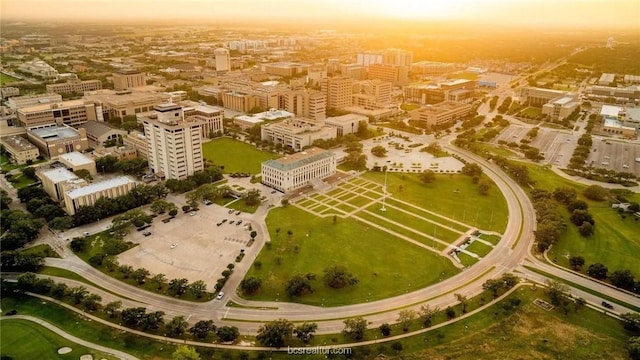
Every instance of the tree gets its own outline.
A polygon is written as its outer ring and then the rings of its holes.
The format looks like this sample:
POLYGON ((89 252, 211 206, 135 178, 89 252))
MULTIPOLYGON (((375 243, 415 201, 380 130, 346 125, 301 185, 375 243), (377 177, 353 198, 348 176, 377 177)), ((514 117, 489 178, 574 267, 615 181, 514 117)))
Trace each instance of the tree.
POLYGON ((366 328, 367 328, 367 321, 362 317, 354 317, 356 318, 351 318, 344 320, 345 327, 342 332, 345 336, 349 337, 357 341, 363 340, 366 328))
POLYGON ((287 283, 285 289, 289 297, 299 296, 303 296, 312 293, 313 291, 310 280, 307 276, 299 275, 294 275, 287 283))
POLYGON ((121 313, 121 317, 124 324, 130 327, 136 327, 140 325, 144 317, 145 317, 146 309, 142 307, 136 307, 134 308, 128 308, 124 309, 121 313))
POLYGON ((400 325, 405 333, 406 332, 408 331, 411 324, 415 319, 416 317, 416 312, 410 309, 400 310, 399 315, 397 321, 400 325))
POLYGON ((431 183, 436 180, 436 178, 435 173, 431 170, 424 170, 419 176, 420 181, 421 181, 425 184, 427 184, 431 183))
POLYGON ((578 230, 581 236, 586 237, 593 235, 594 231, 594 226, 589 222, 585 221, 579 226, 578 230))
POLYGON ((461 170, 461 173, 468 176, 473 177, 479 177, 482 175, 483 171, 481 167, 478 164, 474 163, 466 163, 461 170))
POLYGON ((188 330, 190 334, 200 340, 204 339, 212 332, 216 330, 216 326, 212 320, 201 320, 197 322, 188 330))
POLYGON ((620 317, 624 324, 624 328, 627 330, 632 331, 636 331, 640 330, 640 314, 636 313, 625 313, 620 316, 620 317))
POLYGON ((10 204, 12 203, 13 199, 8 195, 7 191, 3 190, 0 190, 0 209, 8 209, 10 204))
POLYGON ((372 154, 377 157, 382 157, 386 156, 387 152, 387 149, 384 147, 380 145, 379 145, 372 147, 371 152, 372 154))
POLYGON ((250 236, 253 241, 257 235, 257 232, 254 230, 253 229, 250 233, 250 236))
POLYGON ((170 293, 177 295, 182 295, 188 288, 188 280, 184 278, 179 279, 175 278, 177 279, 172 279, 169 283, 169 285, 168 289, 170 293))
POLYGON ((439 308, 437 307, 432 308, 428 305, 424 305, 420 307, 419 315, 425 327, 430 327, 432 323, 433 317, 439 312, 439 308))
POLYGON ((176 349, 172 355, 172 360, 200 360, 200 356, 194 347, 189 346, 185 345, 179 345, 176 349))
POLYGON ((325 285, 331 288, 337 289, 342 288, 346 286, 352 286, 358 283, 359 280, 353 276, 353 274, 348 271, 346 267, 339 265, 335 265, 324 269, 324 281, 325 285))
POLYGON ((630 337, 628 341, 628 351, 630 359, 635 360, 640 360, 640 336, 636 336, 634 337, 630 337))
POLYGON ((175 209, 171 209, 168 214, 170 214, 168 215, 174 217, 178 214, 178 210, 174 208, 175 209))
POLYGON ((450 306, 445 309, 445 313, 448 319, 452 319, 456 317, 456 314, 455 309, 454 309, 450 306))
POLYGON ((50 222, 49 220, 49 227, 55 230, 65 230, 70 228, 73 224, 73 218, 69 216, 61 216, 53 218, 50 222))
POLYGON ((26 167, 22 169, 22 174, 26 177, 30 178, 31 179, 35 179, 35 172, 36 174, 35 168, 31 167, 26 167))
POLYGON ((164 323, 164 317, 165 313, 162 311, 155 311, 144 315, 140 321, 143 330, 156 330, 160 328, 164 323))
POLYGON ((188 286, 188 291, 194 296, 199 299, 205 294, 206 290, 207 287, 205 282, 201 280, 199 280, 192 283, 188 286))
POLYGON ((559 187, 554 190, 553 194, 553 198, 557 201, 563 204, 568 205, 576 201, 577 193, 575 189, 564 187, 559 187))
POLYGON ((120 301, 113 301, 106 304, 103 309, 104 313, 110 317, 108 318, 113 318, 117 317, 122 306, 122 302, 120 301))
POLYGON ((454 295, 459 303, 461 304, 462 308, 462 313, 466 313, 467 312, 468 298, 462 294, 456 293, 454 295))
POLYGON ((602 201, 606 199, 609 195, 609 191, 606 189, 598 185, 591 185, 584 190, 583 193, 584 196, 591 200, 598 201, 602 201))
POLYGON ((165 326, 165 332, 167 336, 172 337, 179 337, 183 335, 187 328, 188 324, 184 317, 185 316, 176 316, 169 322, 165 326))
POLYGON ((133 279, 140 285, 144 284, 146 279, 150 274, 150 273, 147 269, 143 268, 137 268, 131 275, 132 279, 133 279))
POLYGON ((392 343, 391 347, 396 353, 400 353, 403 349, 402 343, 399 341, 392 343))
POLYGON ((79 286, 77 287, 71 288, 69 292, 73 300, 76 305, 80 304, 84 298, 88 295, 89 292, 87 290, 84 286, 79 286))
POLYGON ((216 332, 217 337, 219 338, 221 342, 232 342, 236 340, 239 336, 239 331, 237 327, 233 326, 222 326, 224 327, 219 327, 216 332))
POLYGON ((498 279, 490 279, 484 282, 482 286, 484 291, 491 291, 494 298, 498 296, 498 292, 503 288, 504 282, 498 279))
POLYGON ((260 190, 256 189, 252 189, 248 191, 243 195, 243 199, 247 205, 251 206, 255 205, 259 205, 261 201, 260 199, 261 195, 260 190))
POLYGON ((502 275, 501 279, 506 289, 510 289, 514 287, 515 285, 519 283, 520 279, 515 275, 511 273, 506 273, 502 275))
POLYGON ((101 296, 94 294, 91 293, 84 297, 82 301, 81 305, 85 310, 89 312, 93 312, 99 309, 101 300, 102 300, 101 296))
POLYGON ((260 327, 255 339, 263 345, 271 347, 279 348, 285 345, 285 344, 291 337, 293 330, 293 323, 285 319, 281 318, 267 323, 260 327))
POLYGON ((564 284, 557 281, 551 281, 547 280, 546 285, 547 287, 545 291, 546 294, 549 298, 552 304, 557 306, 561 305, 568 296, 569 292, 569 288, 564 284))
POLYGON ((569 211, 571 213, 576 210, 588 210, 588 205, 585 201, 581 200, 575 200, 568 204, 567 208, 569 211))
POLYGON ((240 287, 244 294, 254 294, 260 289, 262 281, 259 279, 255 277, 250 277, 243 279, 240 284, 240 287))
POLYGON ((383 336, 386 337, 390 335, 392 330, 391 326, 387 323, 383 323, 379 328, 380 331, 383 336))
POLYGON ((634 277, 630 270, 617 270, 609 275, 609 279, 614 286, 624 289, 628 290, 632 290, 635 284, 634 277))
POLYGON ((166 280, 166 276, 163 274, 156 274, 151 278, 151 282, 155 284, 156 284, 156 289, 159 290, 161 289, 163 285, 166 280))
POLYGON ((601 280, 603 280, 607 278, 608 268, 604 265, 600 263, 595 263, 590 265, 587 271, 587 274, 592 277, 601 280))
POLYGON ((585 264, 585 261, 583 257, 581 256, 570 256, 569 261, 570 264, 573 269, 577 271, 585 264))
POLYGON ((28 272, 29 273, 24 273, 18 276, 17 283, 17 288, 21 291, 23 292, 32 291, 35 283, 36 283, 37 279, 36 275, 34 273, 28 272))
POLYGON ((487 180, 483 179, 479 181, 478 185, 479 193, 484 196, 485 195, 487 195, 491 187, 491 182, 487 180))

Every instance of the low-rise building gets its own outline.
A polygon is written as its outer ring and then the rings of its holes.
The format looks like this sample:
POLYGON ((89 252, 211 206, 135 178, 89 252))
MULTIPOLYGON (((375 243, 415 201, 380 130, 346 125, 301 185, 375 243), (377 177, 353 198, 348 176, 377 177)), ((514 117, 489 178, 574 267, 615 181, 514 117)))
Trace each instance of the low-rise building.
POLYGON ((114 90, 124 90, 133 88, 146 86, 146 75, 138 70, 130 69, 124 69, 112 74, 114 86, 114 90))
POLYGON ((368 124, 368 117, 363 115, 355 114, 347 114, 342 116, 330 117, 325 120, 325 124, 332 127, 336 128, 338 138, 339 137, 348 134, 357 132, 362 123, 368 124))
POLYGON ((12 109, 19 109, 25 107, 42 104, 51 103, 56 103, 62 101, 62 97, 60 94, 50 93, 43 94, 27 95, 13 97, 9 98, 6 102, 7 106, 12 109))
POLYGON ((285 77, 293 77, 308 73, 309 65, 297 63, 289 62, 278 62, 274 63, 262 64, 262 70, 266 73, 271 75, 275 75, 285 77))
POLYGON ((552 120, 563 120, 570 116, 580 105, 580 102, 576 95, 569 94, 564 96, 553 99, 546 104, 542 108, 542 113, 550 116, 552 120))
POLYGON ((78 151, 63 154, 58 157, 58 161, 63 164, 69 169, 74 172, 80 170, 86 170, 92 175, 97 174, 95 161, 90 157, 79 152, 78 151))
POLYGON ((86 183, 72 184, 67 183, 63 196, 65 209, 69 215, 74 215, 79 207, 84 206, 93 206, 98 199, 105 198, 114 198, 128 194, 133 189, 136 187, 136 182, 131 178, 127 176, 123 176, 89 184, 86 183))
POLYGON ((79 126, 89 121, 103 121, 103 116, 101 108, 91 101, 81 100, 71 100, 53 103, 47 103, 29 106, 18 109, 17 114, 18 121, 22 127, 31 128, 55 125, 79 126))
POLYGON ((300 151, 304 148, 312 145, 315 140, 327 140, 337 137, 337 129, 334 127, 326 126, 323 121, 317 121, 309 119, 299 118, 293 118, 279 122, 266 124, 261 127, 261 139, 288 147, 295 151, 300 151))
POLYGON ((151 111, 154 106, 164 102, 163 98, 168 97, 173 98, 173 93, 156 93, 130 90, 118 91, 107 89, 94 91, 85 93, 83 99, 88 100, 100 105, 104 119, 119 118, 123 120, 126 116, 151 111))
POLYGON ((12 162, 18 164, 25 164, 28 160, 35 161, 40 154, 39 149, 28 141, 28 140, 21 136, 17 135, 12 135, 14 136, 9 136, 0 138, 0 142, 4 147, 5 151, 9 154, 12 162))
POLYGON ((123 144, 128 147, 135 149, 137 157, 142 157, 140 158, 148 159, 148 143, 146 138, 144 134, 140 132, 136 131, 132 131, 132 132, 126 135, 123 139, 123 144))
POLYGON ((121 129, 115 128, 109 125, 105 122, 93 121, 89 121, 80 126, 86 130, 87 137, 91 144, 94 145, 101 146, 108 142, 115 141, 120 137, 124 137, 127 133, 126 131, 121 129))
POLYGON ((36 146, 44 156, 54 159, 63 154, 75 151, 85 151, 88 147, 88 141, 85 129, 81 128, 77 130, 71 127, 63 125, 63 126, 52 125, 48 127, 36 128, 27 130, 27 139, 36 146))
POLYGON ((35 60, 31 61, 22 62, 19 66, 19 70, 23 72, 39 78, 46 79, 56 79, 58 75, 58 71, 44 61, 40 60, 35 60))
POLYGON ((47 92, 62 94, 74 94, 72 93, 82 94, 87 91, 93 91, 97 90, 102 89, 102 82, 99 80, 87 80, 71 79, 64 83, 47 84, 46 87, 47 92))
POLYGON ((0 87, 0 97, 3 99, 20 95, 20 91, 19 88, 13 87, 0 87))
POLYGON ((209 105, 205 103, 194 103, 191 101, 185 101, 180 103, 183 105, 184 116, 186 121, 194 121, 201 124, 200 131, 202 139, 209 138, 211 134, 222 134, 224 131, 223 123, 224 115, 224 108, 209 105))
POLYGON ((449 102, 444 102, 433 105, 429 105, 411 112, 411 119, 422 122, 429 128, 436 126, 444 126, 470 114, 472 106, 468 104, 449 102))
POLYGON ((611 105, 603 105, 600 111, 599 116, 602 122, 599 130, 606 134, 617 135, 628 138, 636 138, 638 129, 636 127, 630 126, 626 126, 625 121, 626 117, 626 113, 623 107, 611 105))
POLYGON ((36 175, 40 180, 43 186, 43 188, 54 200, 58 201, 63 200, 64 196, 65 186, 67 182, 85 182, 71 171, 63 167, 58 167, 56 168, 47 168, 37 171, 36 175))
POLYGON ((296 190, 308 185, 312 185, 316 182, 335 174, 336 170, 336 157, 332 152, 316 148, 311 148, 302 152, 276 159, 263 162, 261 167, 262 183, 265 185, 286 193, 296 190))
POLYGON ((244 130, 250 129, 252 127, 258 124, 262 124, 266 121, 275 121, 289 119, 293 118, 295 115, 287 111, 281 110, 271 109, 268 111, 251 115, 241 115, 234 118, 234 124, 238 125, 244 130))
POLYGON ((520 104, 527 104, 533 106, 541 106, 545 104, 554 99, 565 96, 567 94, 565 91, 533 87, 523 87, 520 92, 520 104))

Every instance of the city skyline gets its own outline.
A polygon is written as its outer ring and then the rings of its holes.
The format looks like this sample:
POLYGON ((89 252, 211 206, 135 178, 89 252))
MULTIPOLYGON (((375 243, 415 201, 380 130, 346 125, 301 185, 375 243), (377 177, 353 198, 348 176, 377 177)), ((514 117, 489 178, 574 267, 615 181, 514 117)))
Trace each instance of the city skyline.
POLYGON ((439 21, 460 20, 490 24, 499 19, 502 25, 565 27, 578 26, 633 28, 640 26, 640 0, 616 0, 612 1, 592 0, 583 1, 569 0, 525 0, 521 1, 495 0, 474 1, 470 0, 430 1, 402 0, 372 0, 365 2, 357 0, 337 1, 301 0, 297 1, 283 0, 189 0, 177 2, 166 0, 157 1, 143 0, 126 1, 122 0, 109 1, 101 0, 4 0, 1 6, 3 19, 20 20, 63 20, 67 19, 132 21, 137 20, 180 20, 189 19, 216 22, 253 22, 257 23, 317 21, 329 25, 353 22, 353 16, 363 19, 385 19, 405 21, 435 20, 439 21))

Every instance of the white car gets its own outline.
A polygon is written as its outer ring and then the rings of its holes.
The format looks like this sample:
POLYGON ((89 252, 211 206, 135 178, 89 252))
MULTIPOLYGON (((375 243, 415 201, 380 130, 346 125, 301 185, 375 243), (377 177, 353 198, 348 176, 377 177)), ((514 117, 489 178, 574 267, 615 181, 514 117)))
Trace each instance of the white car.
POLYGON ((172 249, 176 248, 177 247, 177 243, 172 243, 170 247, 172 249))
POLYGON ((222 291, 220 291, 216 297, 217 300, 221 300, 224 296, 224 292, 222 291))
POLYGON ((192 212, 191 211, 190 216, 195 216, 196 214, 196 212, 192 212))

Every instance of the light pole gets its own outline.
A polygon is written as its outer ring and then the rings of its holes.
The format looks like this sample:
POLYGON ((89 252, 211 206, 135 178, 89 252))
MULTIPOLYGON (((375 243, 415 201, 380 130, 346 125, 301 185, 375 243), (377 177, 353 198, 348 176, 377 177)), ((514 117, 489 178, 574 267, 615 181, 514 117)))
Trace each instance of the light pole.
POLYGON ((385 212, 386 210, 385 203, 386 205, 387 187, 387 170, 385 167, 385 174, 383 190, 383 199, 382 206, 380 210, 380 211, 385 212))

